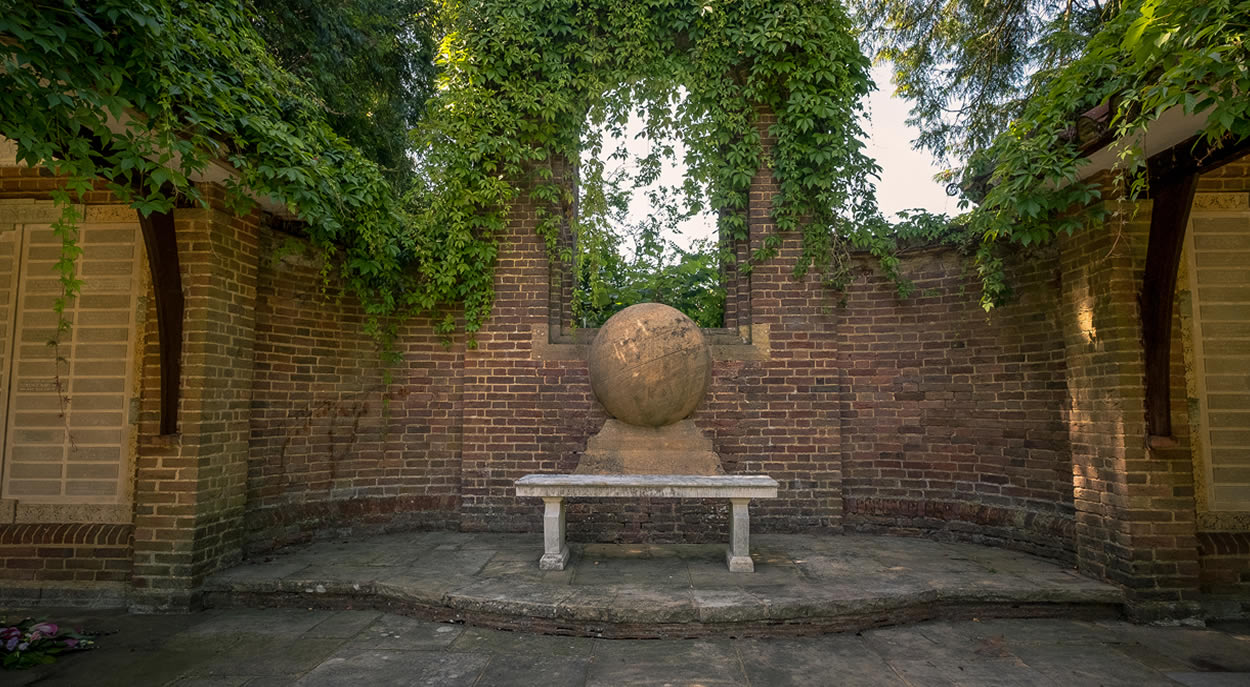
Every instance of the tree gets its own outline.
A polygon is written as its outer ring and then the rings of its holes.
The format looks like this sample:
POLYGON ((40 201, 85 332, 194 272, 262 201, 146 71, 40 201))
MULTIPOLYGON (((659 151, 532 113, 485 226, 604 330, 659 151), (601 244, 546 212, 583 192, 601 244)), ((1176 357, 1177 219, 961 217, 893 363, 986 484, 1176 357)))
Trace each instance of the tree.
POLYGON ((878 58, 892 63, 898 94, 914 103, 908 123, 920 129, 915 146, 928 150, 943 161, 960 163, 984 148, 1021 116, 1027 102, 1044 88, 1047 82, 1081 55, 1086 44, 1122 6, 1119 0, 956 0, 949 2, 931 2, 927 0, 857 0, 858 15, 867 28, 867 42, 878 58))
POLYGON ((1122 0, 1104 5, 1073 2, 1064 5, 1013 0, 981 2, 961 0, 929 9, 909 0, 862 0, 861 13, 876 31, 880 56, 895 59, 901 94, 914 100, 913 118, 923 130, 917 144, 965 166, 961 176, 966 191, 973 176, 983 182, 984 191, 964 200, 975 205, 964 220, 983 240, 976 254, 983 282, 982 304, 989 309, 1006 292, 1000 255, 1006 246, 1044 244, 1059 234, 1076 231, 1102 212, 1100 186, 1079 178, 1084 158, 1077 132, 1077 116, 1097 106, 1107 106, 1111 136, 1123 144, 1112 180, 1129 199, 1139 196, 1148 186, 1144 153, 1135 142, 1161 114, 1175 108, 1203 117, 1202 140, 1210 149, 1242 144, 1250 135, 1250 58, 1250 0, 1122 0))
MULTIPOLYGON (((64 212, 54 228, 63 241, 59 309, 79 291, 74 264, 78 251, 74 195, 91 189, 98 179, 143 214, 170 211, 177 198, 204 201, 191 179, 216 159, 230 163, 237 175, 226 183, 235 200, 244 206, 249 196, 277 199, 304 221, 306 234, 344 289, 358 297, 372 317, 369 327, 377 332, 382 317, 420 306, 429 309, 458 303, 458 280, 434 284, 412 275, 419 262, 410 216, 397 189, 374 163, 331 126, 327 105, 306 82, 276 64, 273 49, 257 33, 252 8, 233 0, 123 0, 23 2, 0 0, 0 125, 0 135, 17 142, 19 159, 32 166, 42 166, 65 179, 65 188, 52 194, 64 212)), ((374 83, 359 92, 378 94, 386 89, 374 83)))
POLYGON ((256 0, 254 25, 281 67, 308 83, 319 98, 332 128, 385 170, 392 181, 400 182, 412 172, 413 164, 408 132, 422 116, 434 82, 434 48, 431 0, 256 0))

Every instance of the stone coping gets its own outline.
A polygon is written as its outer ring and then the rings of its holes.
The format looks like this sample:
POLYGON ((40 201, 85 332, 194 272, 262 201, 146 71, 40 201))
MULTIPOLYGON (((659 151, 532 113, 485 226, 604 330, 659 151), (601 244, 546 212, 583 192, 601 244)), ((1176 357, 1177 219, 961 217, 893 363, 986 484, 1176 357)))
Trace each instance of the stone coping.
POLYGON ((613 497, 717 498, 776 498, 779 486, 777 480, 765 475, 609 475, 587 474, 530 474, 516 481, 517 496, 573 497, 580 496, 613 497))
POLYGON ((755 574, 745 575, 725 571, 722 545, 624 545, 574 544, 572 561, 564 571, 540 571, 534 563, 541 549, 539 536, 434 532, 386 535, 295 547, 209 577, 203 591, 208 606, 370 607, 441 620, 545 633, 608 637, 763 636, 853 630, 939 618, 980 617, 1103 617, 1119 615, 1124 598, 1119 588, 1082 577, 1070 569, 1027 555, 984 546, 888 536, 759 535, 755 539, 755 574))

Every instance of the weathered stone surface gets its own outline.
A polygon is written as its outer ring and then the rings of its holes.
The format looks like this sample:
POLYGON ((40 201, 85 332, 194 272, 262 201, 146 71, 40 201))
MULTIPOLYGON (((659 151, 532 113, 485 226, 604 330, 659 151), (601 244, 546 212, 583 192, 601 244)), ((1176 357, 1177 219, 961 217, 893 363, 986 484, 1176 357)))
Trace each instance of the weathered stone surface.
MULTIPOLYGON (((982 619, 1023 614, 1050 617, 1063 612, 1083 612, 1088 617, 1108 617, 1123 600, 1115 586, 1075 577, 1052 563, 1023 554, 986 547, 896 537, 784 535, 761 535, 752 575, 726 571, 723 548, 713 545, 574 545, 569 567, 558 573, 537 571, 538 542, 534 536, 432 532, 378 536, 344 545, 333 542, 313 544, 270 563, 254 563, 210 578, 206 586, 210 603, 243 602, 339 608, 405 608, 437 618, 548 632, 620 637, 734 634, 744 628, 752 635, 762 626, 855 629, 973 612, 982 619), (333 593, 304 592, 309 588, 352 589, 348 573, 378 580, 336 600, 333 593), (395 562, 391 565, 353 566, 355 559, 395 562), (294 571, 285 562, 307 564, 294 571), (268 579, 259 570, 283 578, 268 579)), ((337 637, 344 633, 326 634, 337 624, 328 612, 288 611, 271 616, 245 615, 227 625, 206 624, 202 631, 245 633, 269 624, 311 637, 337 637)), ((397 628, 376 626, 357 635, 386 648, 444 646, 462 626, 446 626, 425 638, 397 628)), ((576 476, 592 480, 613 480, 621 476, 576 476)), ((716 478, 688 476, 680 479, 697 482, 716 478)), ((1241 669, 1242 665, 1220 659, 1220 665, 1241 669)), ((363 625, 368 615, 351 620, 363 625)))
MULTIPOLYGON (((269 610, 214 611, 184 616, 132 616, 81 610, 58 613, 61 623, 116 631, 102 636, 96 651, 64 655, 54 664, 3 673, 3 684, 48 686, 287 687, 291 685, 539 685, 543 687, 662 684, 805 686, 838 684, 847 686, 958 685, 977 687, 1092 685, 1226 687, 1245 685, 1250 674, 1236 670, 1250 636, 1250 624, 1235 624, 1221 630, 1132 626, 1121 621, 1091 622, 1055 619, 938 621, 898 627, 797 638, 610 640, 487 630, 381 614, 367 627, 360 626, 371 614, 269 610), (265 613, 274 616, 273 632, 262 634, 242 630, 262 629, 265 613), (326 618, 315 627, 300 634, 306 618, 326 618), (323 635, 329 623, 342 630, 335 641, 323 635), (327 647, 346 640, 327 656, 327 647)), ((700 610, 733 603, 733 596, 694 594, 700 610)))
POLYGON ((725 474, 711 442, 692 420, 687 419, 661 427, 643 427, 627 424, 618 420, 608 419, 601 430, 587 441, 587 449, 579 461, 575 474, 671 474, 716 475, 725 474))
POLYGON ((767 475, 734 475, 712 476, 680 475, 613 475, 535 474, 524 476, 516 482, 517 496, 561 497, 585 496, 604 498, 614 497, 627 498, 776 498, 779 484, 767 475))
POLYGON ((616 314, 603 325, 591 345, 588 359, 591 385, 595 395, 613 417, 632 425, 658 427, 676 422, 688 416, 703 398, 711 375, 710 351, 698 326, 678 310, 662 304, 646 303, 628 307, 616 314))

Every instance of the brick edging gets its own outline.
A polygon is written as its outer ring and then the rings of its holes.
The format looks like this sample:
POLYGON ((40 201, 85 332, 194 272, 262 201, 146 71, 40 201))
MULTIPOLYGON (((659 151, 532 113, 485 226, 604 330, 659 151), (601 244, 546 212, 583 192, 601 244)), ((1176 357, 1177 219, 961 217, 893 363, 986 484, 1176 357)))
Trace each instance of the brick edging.
POLYGON ((0 545, 89 544, 115 546, 122 545, 129 546, 133 544, 134 527, 129 524, 89 523, 31 523, 0 525, 0 545))

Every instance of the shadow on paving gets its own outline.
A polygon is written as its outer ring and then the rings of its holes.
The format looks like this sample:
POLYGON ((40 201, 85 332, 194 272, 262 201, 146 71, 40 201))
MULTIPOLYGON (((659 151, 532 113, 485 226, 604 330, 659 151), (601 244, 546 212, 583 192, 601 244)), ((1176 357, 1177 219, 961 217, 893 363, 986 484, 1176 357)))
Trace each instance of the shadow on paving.
MULTIPOLYGON (((29 670, 0 672, 0 685, 251 687, 370 685, 504 686, 621 685, 786 685, 899 686, 962 685, 1081 687, 1089 685, 1224 687, 1250 684, 1250 622, 1209 628, 1135 626, 1124 622, 1047 619, 932 622, 870 631, 784 639, 614 640, 518 633, 430 622, 377 612, 279 609, 210 611, 182 616, 137 616, 97 611, 42 609, 33 614, 59 622, 113 633, 101 636, 96 650, 63 656, 58 663, 29 670)), ((22 611, 3 611, 0 615, 11 620, 22 611)))

